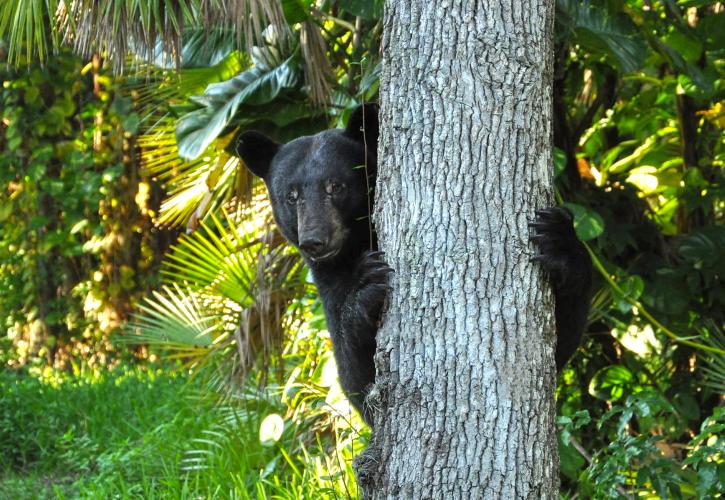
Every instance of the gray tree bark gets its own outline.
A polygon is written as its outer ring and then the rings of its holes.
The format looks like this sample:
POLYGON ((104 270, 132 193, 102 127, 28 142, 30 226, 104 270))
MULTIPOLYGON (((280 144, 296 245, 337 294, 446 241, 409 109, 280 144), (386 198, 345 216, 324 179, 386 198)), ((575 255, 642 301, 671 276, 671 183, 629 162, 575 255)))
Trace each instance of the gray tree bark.
POLYGON ((557 498, 559 481, 555 421, 555 384, 553 299, 542 270, 528 260, 534 253, 527 225, 535 210, 551 204, 551 149, 553 0, 478 1, 464 0, 386 0, 381 85, 381 133, 375 218, 380 244, 394 273, 388 311, 378 335, 377 382, 369 400, 376 412, 372 444, 356 463, 360 486, 372 498, 450 499, 469 498, 557 498))

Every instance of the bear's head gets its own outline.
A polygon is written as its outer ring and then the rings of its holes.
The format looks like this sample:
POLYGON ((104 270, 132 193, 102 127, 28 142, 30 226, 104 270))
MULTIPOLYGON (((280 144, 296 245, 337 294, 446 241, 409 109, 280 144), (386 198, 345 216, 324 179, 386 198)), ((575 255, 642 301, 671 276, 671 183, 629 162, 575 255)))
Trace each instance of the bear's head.
POLYGON ((252 131, 243 133, 239 136, 236 147, 237 153, 252 173, 262 178, 267 187, 275 219, 283 236, 300 250, 304 257, 313 262, 330 262, 370 246, 369 211, 368 195, 375 182, 378 129, 378 107, 374 104, 364 104, 354 111, 345 129, 326 130, 314 135, 301 137, 285 144, 279 144, 262 134, 252 131))

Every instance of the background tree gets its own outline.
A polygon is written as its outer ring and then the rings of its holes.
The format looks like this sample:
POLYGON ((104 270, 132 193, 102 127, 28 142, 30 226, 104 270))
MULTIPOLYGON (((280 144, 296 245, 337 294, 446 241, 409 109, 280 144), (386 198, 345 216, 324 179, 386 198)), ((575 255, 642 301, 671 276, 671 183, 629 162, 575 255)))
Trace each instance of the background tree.
POLYGON ((558 495, 555 425, 552 302, 541 273, 529 260, 527 224, 535 209, 551 204, 551 113, 553 2, 536 0, 513 4, 502 2, 387 2, 381 85, 382 136, 375 220, 382 248, 396 273, 384 326, 378 334, 379 363, 376 424, 371 445, 359 465, 363 486, 375 498, 432 498, 455 497, 552 498, 558 495))

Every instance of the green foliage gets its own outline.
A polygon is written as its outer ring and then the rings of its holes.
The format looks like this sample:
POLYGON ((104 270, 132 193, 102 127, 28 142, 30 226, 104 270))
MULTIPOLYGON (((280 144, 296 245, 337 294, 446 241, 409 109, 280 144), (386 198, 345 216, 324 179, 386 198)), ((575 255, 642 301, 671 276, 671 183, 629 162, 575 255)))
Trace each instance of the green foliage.
POLYGON ((583 241, 588 241, 598 237, 604 232, 604 221, 598 213, 582 205, 574 203, 565 203, 564 206, 570 210, 574 217, 574 225, 576 233, 579 239, 583 241))
MULTIPOLYGON (((304 279, 306 273, 298 256, 247 218, 239 219, 229 216, 222 221, 212 216, 209 226, 203 223, 195 233, 182 237, 167 258, 162 271, 167 285, 161 292, 156 292, 139 306, 139 313, 128 329, 128 339, 171 350, 191 366, 209 371, 213 387, 236 385, 238 376, 244 377, 250 368, 259 362, 265 367, 282 352, 283 332, 295 327, 302 318, 302 308, 290 306, 308 289, 304 279)), ((271 215, 262 213, 264 220, 271 215)))
POLYGON ((145 200, 134 201, 141 187, 149 187, 137 177, 134 166, 124 159, 131 147, 126 136, 137 128, 138 118, 129 99, 104 88, 110 82, 102 75, 84 75, 79 59, 66 54, 55 57, 45 68, 33 66, 17 71, 0 62, 0 104, 2 124, 0 130, 0 186, 0 221, 3 225, 0 242, 0 332, 14 338, 20 360, 40 356, 51 362, 61 358, 60 351, 78 349, 78 339, 93 345, 100 357, 109 349, 104 335, 117 326, 127 313, 133 296, 144 289, 153 278, 145 273, 157 257, 150 248, 151 236, 142 233, 151 223, 143 213, 145 200))
POLYGON ((109 371, 95 371, 83 368, 70 375, 50 369, 28 373, 0 372, 0 447, 5 451, 0 458, 0 497, 25 498, 28 491, 39 491, 42 497, 101 498, 137 496, 145 498, 227 497, 258 498, 299 496, 305 498, 358 498, 351 466, 352 457, 365 446, 367 435, 359 433, 362 423, 350 407, 336 382, 334 361, 327 347, 330 338, 322 331, 305 328, 286 347, 285 357, 288 369, 279 383, 269 383, 264 390, 257 389, 258 380, 251 379, 231 398, 217 400, 194 379, 170 366, 153 369, 116 369, 109 371))
POLYGON ((208 85, 204 95, 191 99, 197 104, 201 106, 200 110, 187 114, 179 120, 176 129, 177 142, 180 156, 187 160, 196 159, 225 129, 234 118, 241 105, 260 106, 269 103, 280 95, 282 91, 296 88, 299 83, 299 74, 293 67, 293 56, 277 65, 271 66, 260 60, 253 60, 254 65, 228 81, 208 85))
POLYGON ((205 421, 202 417, 194 425, 195 405, 183 397, 186 382, 183 378, 160 370, 118 369, 106 372, 82 368, 72 375, 48 369, 32 375, 26 372, 0 372, 0 446, 3 450, 0 460, 0 470, 5 471, 16 468, 30 468, 39 473, 63 473, 62 481, 72 480, 83 474, 94 473, 99 475, 122 474, 124 470, 150 470, 154 467, 153 450, 160 445, 169 446, 175 433, 187 434, 205 421), (179 418, 185 419, 182 425, 172 423, 179 418))
POLYGON ((722 281, 723 165, 725 154, 721 116, 725 87, 725 41, 711 30, 724 14, 707 2, 564 1, 557 1, 557 59, 555 141, 561 152, 557 169, 560 192, 574 214, 579 238, 588 240, 607 277, 594 300, 589 339, 562 376, 558 392, 562 438, 560 444, 564 493, 587 498, 622 498, 635 495, 664 498, 710 498, 719 494, 724 478, 715 479, 722 456, 718 431, 692 440, 708 423, 722 418, 717 381, 723 377, 723 351, 707 352, 704 348, 721 349, 724 285, 722 281), (701 447, 708 438, 713 447, 701 447))
POLYGON ((557 0, 556 9, 558 28, 557 33, 561 37, 579 44, 590 58, 605 58, 623 72, 632 72, 640 68, 643 61, 646 56, 646 44, 632 20, 624 13, 618 14, 608 13, 594 2, 581 2, 577 0, 557 0))
POLYGON ((592 464, 578 476, 578 470, 564 471, 580 482, 580 489, 588 495, 598 498, 627 498, 632 491, 644 492, 662 498, 714 498, 723 492, 725 468, 723 461, 724 442, 722 437, 723 423, 723 408, 717 408, 712 416, 705 419, 699 433, 688 443, 683 460, 669 440, 672 436, 668 429, 662 427, 662 417, 676 410, 669 402, 654 392, 644 391, 630 396, 623 405, 614 407, 599 419, 598 428, 603 429, 611 424, 616 430, 611 442, 592 457, 592 464))
POLYGON ((11 41, 10 46, 9 61, 14 62, 26 61, 28 57, 36 55, 41 60, 45 60, 53 51, 58 42, 58 34, 50 29, 51 19, 47 12, 56 12, 60 3, 56 0, 21 0, 16 2, 6 2, 0 10, 0 38, 11 41))

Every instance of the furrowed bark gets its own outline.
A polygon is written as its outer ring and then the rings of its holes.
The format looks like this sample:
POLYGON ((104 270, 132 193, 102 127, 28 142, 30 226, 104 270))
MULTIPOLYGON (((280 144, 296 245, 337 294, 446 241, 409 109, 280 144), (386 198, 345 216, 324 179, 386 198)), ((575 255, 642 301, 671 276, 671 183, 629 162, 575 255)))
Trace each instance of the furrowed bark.
POLYGON ((527 224, 535 209, 551 205, 551 145, 553 0, 534 0, 473 2, 465 0, 387 0, 386 4, 381 85, 381 134, 375 218, 380 244, 395 271, 387 314, 378 335, 377 380, 369 402, 377 411, 371 445, 356 463, 360 486, 370 498, 557 498, 559 478, 555 424, 555 388, 553 298, 542 271, 528 260, 536 251, 530 243, 527 224))

